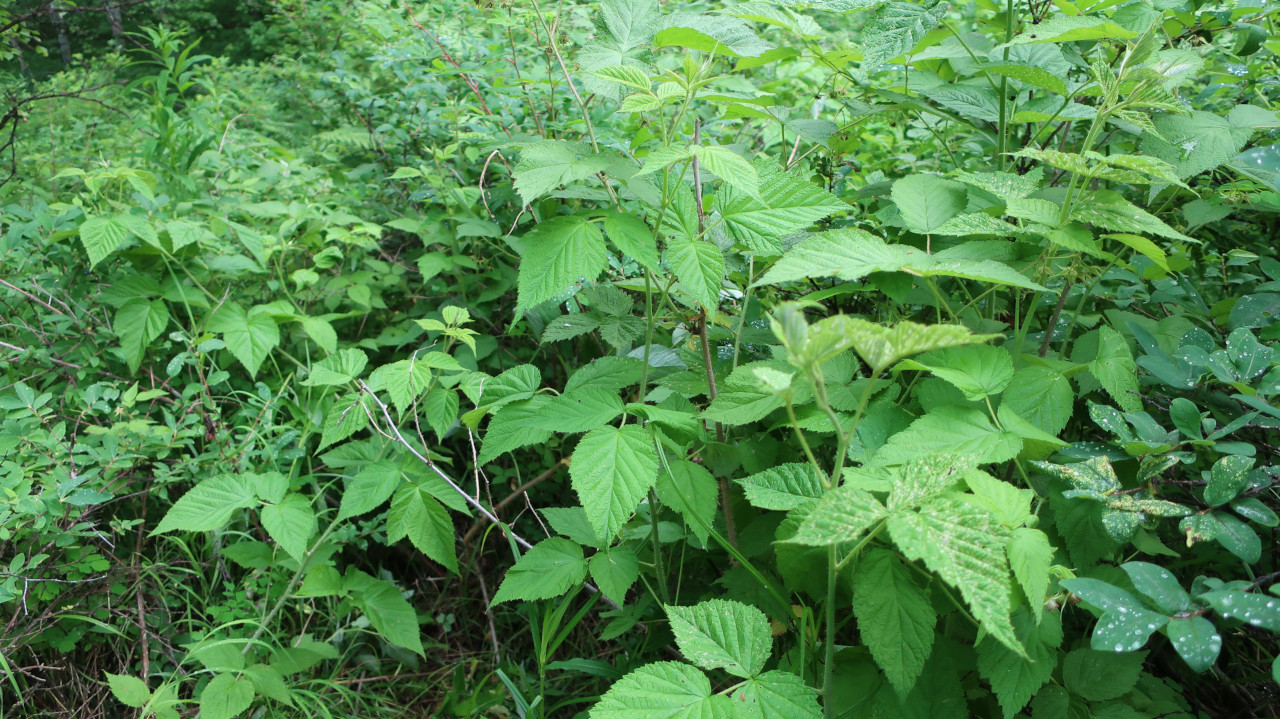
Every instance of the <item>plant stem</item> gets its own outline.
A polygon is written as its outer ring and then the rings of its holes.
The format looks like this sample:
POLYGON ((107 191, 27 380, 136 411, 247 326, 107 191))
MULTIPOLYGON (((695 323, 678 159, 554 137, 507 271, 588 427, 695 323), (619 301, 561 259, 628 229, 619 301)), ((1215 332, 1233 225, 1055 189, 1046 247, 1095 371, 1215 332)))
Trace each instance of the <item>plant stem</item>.
POLYGON ((836 719, 836 707, 834 697, 834 665, 836 624, 835 619, 835 591, 837 572, 836 547, 833 543, 828 549, 827 590, 824 611, 826 622, 824 637, 824 661, 822 690, 823 694, 824 716, 828 719, 836 719))

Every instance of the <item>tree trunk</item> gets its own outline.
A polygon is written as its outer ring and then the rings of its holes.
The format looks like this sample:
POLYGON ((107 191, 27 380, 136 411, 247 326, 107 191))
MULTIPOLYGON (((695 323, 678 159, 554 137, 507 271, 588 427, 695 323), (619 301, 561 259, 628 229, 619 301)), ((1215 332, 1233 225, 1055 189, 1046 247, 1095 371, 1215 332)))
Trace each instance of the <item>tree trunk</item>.
POLYGON ((71 52, 65 19, 60 11, 57 7, 55 2, 51 1, 48 6, 48 13, 50 20, 57 30, 59 45, 64 66, 70 65, 72 59, 71 52))

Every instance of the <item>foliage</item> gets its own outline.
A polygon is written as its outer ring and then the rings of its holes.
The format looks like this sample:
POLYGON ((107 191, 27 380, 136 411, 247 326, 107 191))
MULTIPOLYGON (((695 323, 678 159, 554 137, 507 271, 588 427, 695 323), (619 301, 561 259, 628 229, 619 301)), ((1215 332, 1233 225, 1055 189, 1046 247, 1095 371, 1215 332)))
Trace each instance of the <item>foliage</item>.
MULTIPOLYGON (((1276 557, 1280 478, 1272 436, 1280 426, 1280 259, 1268 243, 1280 216, 1275 10, 1249 4, 805 2, 388 3, 366 0, 230 11, 194 1, 95 36, 100 53, 39 82, 12 114, 15 179, 0 187, 2 252, 0 601, 14 617, 0 633, 0 678, 25 714, 113 701, 147 716, 423 715, 553 717, 1233 716, 1275 705, 1280 602, 1276 557), (254 28, 242 45, 218 38, 242 21, 254 28), (74 96, 90 115, 46 100, 74 96)), ((0 10, 22 30, 3 52, 24 55, 74 36, 65 11, 0 10)))

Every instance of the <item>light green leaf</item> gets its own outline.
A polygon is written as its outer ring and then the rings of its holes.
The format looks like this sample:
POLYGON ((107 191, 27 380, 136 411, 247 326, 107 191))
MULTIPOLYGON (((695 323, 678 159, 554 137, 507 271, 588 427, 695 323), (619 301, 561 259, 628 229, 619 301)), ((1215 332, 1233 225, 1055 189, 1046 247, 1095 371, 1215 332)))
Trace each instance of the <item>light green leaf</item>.
POLYGON ((771 49, 771 45, 760 38, 752 31, 750 24, 738 18, 719 16, 715 17, 684 12, 672 12, 663 17, 653 38, 654 45, 660 48, 674 46, 697 51, 727 55, 733 57, 756 57, 771 49))
POLYGON ((889 514, 884 505, 868 492, 846 485, 825 493, 819 501, 804 517, 795 535, 786 541, 791 543, 812 546, 826 546, 858 540, 870 529, 889 514))
POLYGON ((928 371, 960 389, 969 401, 978 401, 1003 391, 1014 375, 1012 360, 1008 352, 1000 348, 984 345, 968 345, 959 347, 935 350, 902 362, 897 367, 904 369, 918 369, 928 371))
POLYGON ((591 575, 605 596, 619 605, 625 604, 625 594, 639 577, 639 561, 634 551, 620 544, 619 546, 600 551, 591 557, 589 567, 591 575))
POLYGON ((492 605, 514 600, 525 600, 548 599, 562 595, 585 580, 588 568, 581 546, 566 539, 553 537, 539 542, 526 552, 507 573, 492 601, 492 605))
POLYGON ((1025 651, 1014 634, 1010 619, 1011 606, 1008 563, 1004 553, 1009 533, 990 513, 957 497, 944 495, 933 500, 914 512, 896 512, 888 518, 889 533, 897 547, 911 560, 921 562, 958 590, 983 628, 1012 651, 1025 656, 1025 651))
POLYGON ((209 319, 207 326, 208 331, 222 334, 228 350, 243 364, 252 378, 272 349, 280 343, 280 333, 276 323, 267 312, 247 312, 237 304, 228 302, 220 306, 209 319))
POLYGON ((551 403, 551 398, 541 395, 525 400, 520 400, 504 405, 488 425, 483 436, 483 442, 477 461, 483 465, 492 461, 504 453, 526 446, 543 443, 551 437, 551 430, 539 427, 545 418, 543 414, 551 403))
POLYGON ((1072 205, 1070 220, 1094 225, 1115 232, 1157 235, 1164 238, 1189 242, 1199 244, 1196 240, 1178 232, 1153 215, 1137 207, 1117 193, 1110 191, 1082 192, 1078 201, 1072 205))
POLYGON ((655 110, 661 107, 661 102, 657 97, 647 92, 633 94, 624 98, 620 104, 619 111, 628 113, 645 112, 655 110))
POLYGON ((1253 467, 1254 458, 1240 455, 1228 455, 1218 460, 1211 469, 1209 480, 1204 492, 1204 501, 1211 506, 1218 507, 1234 499, 1249 486, 1251 480, 1250 471, 1253 467))
POLYGON ((773 411, 783 406, 783 400, 775 394, 761 389, 755 373, 756 368, 767 368, 780 369, 788 365, 771 361, 747 363, 738 367, 723 382, 714 401, 703 413, 704 419, 729 425, 741 425, 762 419, 773 411))
POLYGON ((166 305, 162 300, 149 301, 143 298, 133 298, 123 304, 116 312, 113 323, 113 329, 121 341, 121 347, 131 371, 136 373, 147 347, 162 334, 170 319, 170 315, 166 305))
POLYGON ((999 96, 989 85, 973 80, 966 84, 945 84, 937 87, 921 90, 921 94, 933 101, 964 116, 994 123, 999 122, 999 96))
POLYGON ((766 672, 751 678, 732 696, 733 707, 744 717, 767 719, 820 719, 823 715, 818 702, 818 692, 798 676, 786 671, 775 670, 766 672))
POLYGON ((892 328, 845 315, 839 315, 823 321, 840 329, 850 347, 868 364, 876 375, 900 360, 922 353, 984 342, 998 337, 998 335, 974 335, 965 327, 957 325, 925 325, 907 321, 898 322, 892 328))
POLYGON ((342 496, 338 520, 345 519, 369 512, 386 502, 404 479, 399 464, 391 460, 379 460, 368 465, 346 482, 342 496))
POLYGON ((931 30, 939 24, 948 7, 946 3, 935 3, 927 5, 901 2, 888 2, 880 7, 867 22, 862 31, 863 58, 861 68, 865 72, 873 72, 885 63, 909 51, 931 30))
POLYGON ((1022 440, 1018 435, 995 426, 985 412, 974 408, 950 405, 937 408, 915 421, 906 429, 892 436, 872 457, 870 465, 880 467, 900 464, 922 456, 944 454, 971 456, 981 463, 1001 462, 1016 457, 1022 448, 1022 440))
POLYGON ((231 673, 221 673, 214 677, 203 689, 199 697, 200 719, 233 719, 251 707, 256 694, 252 682, 248 677, 231 673))
POLYGON ((608 168, 617 159, 605 155, 597 154, 589 144, 557 140, 544 140, 521 147, 521 157, 514 169, 514 185, 524 204, 529 205, 539 197, 560 186, 587 179, 608 168))
POLYGON ((306 555, 310 540, 317 530, 317 519, 310 503, 304 496, 297 494, 290 494, 277 504, 270 504, 262 508, 260 515, 262 525, 272 539, 291 556, 301 562, 306 555))
POLYGON ((255 664, 246 667, 245 674, 253 682, 258 694, 276 700, 293 707, 293 697, 292 692, 280 672, 275 666, 264 664, 255 664))
POLYGON ((441 440, 457 419, 460 405, 460 399, 457 391, 438 387, 428 393, 420 404, 429 425, 438 438, 441 440))
POLYGON ((603 543, 614 537, 645 495, 655 484, 658 472, 658 461, 652 438, 641 428, 632 424, 621 427, 600 427, 586 434, 575 449, 570 467, 571 482, 599 539, 603 543))
POLYGON ((1175 576, 1165 568, 1155 564, 1134 561, 1126 563, 1120 566, 1128 575, 1136 590, 1151 600, 1155 608, 1170 614, 1191 611, 1193 607, 1190 595, 1184 590, 1175 576))
POLYGON ((674 236, 667 241, 666 259, 687 292, 702 306, 713 314, 719 304, 719 298, 725 272, 725 260, 722 252, 717 246, 708 241, 674 236))
POLYGON ((909 230, 922 234, 935 232, 947 221, 964 210, 967 204, 967 190, 963 184, 931 175, 910 175, 893 183, 892 198, 909 230))
POLYGON ((364 405, 364 398, 362 394, 349 394, 335 401, 326 415, 319 448, 321 450, 335 443, 345 440, 369 424, 369 414, 377 409, 364 405))
POLYGON ((613 213, 605 216, 604 228, 609 239, 624 256, 632 258, 644 268, 657 272, 659 268, 659 259, 654 231, 637 215, 622 213, 613 213))
POLYGON ((1089 363, 1089 370, 1112 397, 1126 412, 1138 412, 1142 410, 1142 404, 1137 377, 1137 367, 1126 341, 1118 332, 1105 325, 1099 329, 1097 354, 1094 360, 1089 363))
POLYGON ((174 530, 197 532, 219 530, 228 522, 235 511, 253 506, 257 503, 255 490, 256 474, 228 474, 213 477, 199 483, 175 502, 155 529, 151 532, 151 536, 174 530))
POLYGON ((1032 424, 1049 434, 1056 435, 1064 429, 1072 414, 1074 395, 1070 381, 1058 371, 1042 367, 1025 367, 1015 372, 1002 396, 1001 407, 1007 407, 1032 424))
POLYGON ((905 695, 911 690, 924 667, 932 649, 937 615, 928 597, 915 580, 912 570, 902 562, 894 552, 876 548, 859 560, 853 576, 853 609, 858 621, 859 635, 899 695, 905 695))
POLYGON ((756 170, 746 159, 727 147, 717 146, 693 146, 690 151, 698 160, 702 168, 720 177, 725 183, 755 199, 760 199, 760 179, 756 170))
POLYGON ((97 216, 86 219, 79 228, 80 239, 87 252, 91 269, 117 250, 132 236, 147 237, 149 242, 155 245, 155 231, 145 219, 125 214, 110 216, 97 216))
POLYGON ((675 459, 668 463, 669 473, 665 471, 660 473, 655 486, 656 492, 661 502, 680 513, 693 533, 705 544, 709 535, 708 528, 713 522, 717 506, 718 483, 705 467, 686 459, 675 459))
MULTIPOLYGON (((416 611, 391 582, 375 578, 357 571, 359 590, 354 592, 352 598, 354 604, 362 610, 375 630, 386 640, 399 646, 409 649, 420 656, 425 656, 421 641, 419 624, 416 611)), ((351 575, 349 570, 348 581, 351 575)))
POLYGON ((1038 622, 1043 620, 1044 599, 1048 590, 1049 582, 1049 571, 1052 564, 1054 550, 1045 534, 1037 529, 1021 527, 1013 529, 1005 549, 1012 572, 1027 599, 1038 622))
POLYGON ((1105 17, 1056 14, 1039 23, 1028 26, 1025 31, 1013 39, 1012 45, 1043 43, 1058 43, 1110 39, 1130 39, 1136 37, 1137 33, 1117 25, 1105 17))
POLYGON ((593 282, 607 265, 607 251, 601 230, 585 218, 578 216, 557 216, 543 222, 522 238, 525 248, 519 268, 517 314, 522 314, 532 307, 562 295, 579 283, 593 282))
POLYGON ((394 543, 405 537, 430 559, 446 567, 450 572, 458 573, 453 523, 446 509, 422 486, 405 485, 400 487, 393 495, 387 517, 386 530, 388 543, 394 543))
POLYGON ((1229 119, 1210 112, 1195 110, 1188 115, 1162 113, 1153 118, 1154 132, 1144 133, 1141 151, 1172 164, 1178 176, 1185 179, 1218 167, 1233 160, 1255 131, 1251 128, 1232 123, 1229 119))
POLYGON ((308 337, 327 353, 331 354, 337 351, 337 334, 330 322, 318 317, 302 317, 299 321, 308 337))
POLYGON ((822 478, 810 463, 789 463, 776 466, 764 471, 735 480, 741 485, 748 500, 753 506, 763 509, 788 511, 823 496, 822 478))
POLYGON ((613 684, 589 713, 589 719, 730 719, 738 715, 729 697, 712 693, 710 682, 703 673, 686 664, 668 661, 651 663, 631 672, 613 684))
POLYGON ((760 673, 769 657, 772 641, 769 622, 763 611, 745 604, 725 600, 713 599, 688 607, 669 606, 665 607, 678 646, 682 654, 693 663, 705 669, 722 669, 735 676, 747 678, 760 673))
POLYGON ((140 678, 128 675, 118 675, 107 672, 106 676, 110 690, 117 700, 129 707, 138 708, 144 706, 151 696, 151 692, 145 683, 140 678))
POLYGON ((739 242, 756 252, 779 253, 781 246, 781 239, 810 227, 815 222, 849 207, 846 204, 819 186, 778 169, 776 163, 762 158, 754 164, 760 179, 759 200, 728 185, 716 193, 712 206, 713 212, 718 212, 728 233, 739 242))
POLYGON ((1044 68, 1026 65, 1016 64, 993 63, 984 65, 979 68, 982 72, 1003 77, 1007 77, 1051 92, 1057 95, 1064 96, 1068 94, 1067 88, 1062 78, 1044 68))
POLYGON ((614 65, 601 68, 591 73, 593 75, 602 79, 613 82, 645 92, 651 90, 651 82, 649 73, 636 65, 614 65))

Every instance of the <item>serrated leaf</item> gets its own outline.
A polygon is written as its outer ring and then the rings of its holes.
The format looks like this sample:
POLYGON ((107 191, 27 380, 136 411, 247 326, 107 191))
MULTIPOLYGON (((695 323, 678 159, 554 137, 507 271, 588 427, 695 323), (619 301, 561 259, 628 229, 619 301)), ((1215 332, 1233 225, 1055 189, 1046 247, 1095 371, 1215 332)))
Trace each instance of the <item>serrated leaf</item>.
POLYGON ((920 91, 922 95, 944 107, 965 116, 992 123, 998 122, 1000 109, 998 94, 988 85, 974 81, 969 84, 946 84, 920 91))
POLYGON ((786 540, 791 543, 812 546, 828 546, 857 540, 889 514, 882 503, 869 493, 851 486, 845 485, 825 493, 819 501, 803 518, 795 535, 786 540))
POLYGON ((375 630, 387 641, 410 650, 420 656, 425 656, 421 642, 421 634, 416 610, 404 598, 398 588, 389 581, 375 578, 361 572, 349 570, 343 585, 356 590, 352 592, 352 601, 363 612, 375 630), (357 578, 355 582, 351 581, 353 576, 357 578))
POLYGON ((590 719, 688 719, 729 719, 734 716, 734 708, 729 697, 712 693, 710 682, 703 673, 686 664, 668 661, 651 663, 631 672, 613 684, 589 713, 590 719))
POLYGON ((222 334, 228 350, 248 370, 251 377, 255 376, 262 363, 270 353, 280 342, 280 333, 276 323, 267 312, 247 312, 240 306, 234 303, 225 303, 219 307, 209 319, 207 326, 208 331, 222 334))
POLYGON ((1064 429, 1072 414, 1075 396, 1069 380, 1058 371, 1042 367, 1025 367, 1014 373, 1002 396, 1001 407, 1007 407, 1048 434, 1056 435, 1064 429))
POLYGON ((674 271, 682 286, 699 304, 710 312, 714 312, 718 306, 720 293, 726 268, 723 252, 715 245, 708 241, 675 236, 668 240, 666 250, 666 261, 674 271))
POLYGON ((1121 408, 1128 412, 1138 412, 1142 410, 1142 404, 1137 377, 1137 367, 1126 341, 1119 333, 1107 326, 1099 328, 1097 356, 1089 364, 1090 373, 1094 375, 1121 408))
POLYGON ((925 665, 932 649, 937 615, 928 597, 915 580, 913 573, 891 550, 875 549, 858 561, 853 578, 853 610, 858 620, 859 634, 895 690, 902 696, 910 692, 925 665))
POLYGON ((968 345, 959 347, 936 350, 920 355, 914 359, 905 360, 897 366, 903 369, 918 369, 930 372, 955 386, 971 401, 978 401, 1003 391, 1014 375, 1012 360, 1008 352, 1000 348, 983 345, 968 345))
POLYGON ((865 72, 873 72, 885 63, 909 51, 931 30, 939 24, 948 7, 946 3, 935 3, 927 5, 901 2, 888 2, 880 7, 867 22, 862 31, 863 58, 861 68, 865 72))
POLYGON ((174 530, 197 532, 219 530, 228 522, 235 511, 253 506, 257 503, 255 488, 257 474, 223 474, 202 481, 175 502, 155 529, 151 531, 151 536, 174 530))
POLYGON ((605 216, 604 228, 609 239, 622 254, 633 259, 643 267, 655 272, 659 270, 659 258, 654 233, 642 219, 633 214, 621 213, 614 213, 605 216))
POLYGON ((229 672, 217 674, 202 690, 199 698, 200 716, 204 719, 233 719, 245 711, 251 706, 256 695, 252 682, 248 677, 229 672))
POLYGON ((1037 529, 1021 527, 1013 529, 1005 548, 1011 570, 1028 600, 1038 622, 1043 619, 1044 599, 1047 593, 1049 584, 1049 573, 1053 558, 1054 550, 1045 534, 1037 529))
POLYGON ((372 409, 364 404, 364 397, 360 394, 350 394, 335 401, 326 415, 322 430, 321 440, 318 449, 322 449, 348 438, 361 429, 368 425, 372 409))
POLYGON ((1197 243, 1197 241, 1175 230, 1156 217, 1126 200, 1117 193, 1109 191, 1083 192, 1077 202, 1072 205, 1070 220, 1094 225, 1115 232, 1155 235, 1169 239, 1197 243))
POLYGON ((781 246, 781 239, 810 227, 813 223, 849 207, 845 203, 820 187, 803 179, 781 171, 773 161, 762 159, 753 164, 760 178, 758 198, 727 185, 716 194, 711 209, 720 215, 725 229, 735 239, 755 252, 778 251, 781 246))
POLYGON ((1006 719, 1010 719, 1023 709, 1040 688, 1051 679, 1058 660, 1058 647, 1062 644, 1063 636, 1060 614, 1051 612, 1044 614, 1038 621, 1024 609, 1019 609, 1011 619, 1018 638, 1027 651, 1030 662, 988 636, 984 637, 976 646, 978 671, 990 683, 1006 719))
POLYGON ((750 24, 740 19, 721 16, 714 17, 685 12, 672 12, 663 17, 653 38, 655 47, 678 47, 705 52, 722 54, 734 57, 756 57, 771 49, 771 45, 760 38, 752 31, 750 24))
POLYGON ((346 482, 342 496, 338 520, 345 519, 369 512, 386 502, 403 480, 403 474, 398 463, 390 460, 382 460, 369 464, 346 482))
POLYGON ((702 168, 720 177, 725 183, 755 199, 760 199, 759 189, 760 179, 756 170, 746 159, 727 147, 717 146, 699 146, 690 147, 692 154, 699 162, 702 168))
POLYGON ((1086 649, 1077 649, 1067 654, 1063 661, 1063 682, 1071 692, 1091 701, 1104 701, 1118 698, 1132 690, 1138 682, 1145 653, 1119 655, 1115 653, 1086 649))
POLYGON ((822 719, 822 711, 818 703, 818 691, 809 686, 798 676, 789 672, 774 670, 750 678, 732 697, 733 707, 746 717, 765 719, 822 719))
POLYGON ((571 483, 599 540, 605 544, 615 536, 646 494, 655 484, 658 472, 658 461, 652 438, 641 428, 633 424, 622 427, 600 427, 586 434, 575 449, 570 466, 571 483))
POLYGON ((1012 651, 1025 656, 1025 651, 1015 636, 1010 620, 1011 607, 1008 562, 1005 556, 1005 547, 1009 534, 989 513, 956 497, 943 495, 913 512, 896 512, 888 518, 889 533, 897 547, 911 560, 921 562, 958 590, 983 628, 1012 651))
POLYGON ((742 365, 732 372, 723 382, 715 399, 702 415, 707 420, 735 426, 760 420, 785 404, 777 395, 761 389, 754 373, 756 369, 774 367, 774 362, 757 362, 742 365))
POLYGON ((585 218, 578 216, 557 216, 544 221, 522 238, 525 247, 519 269, 517 314, 522 314, 532 307, 560 296, 577 284, 594 281, 607 265, 607 252, 601 230, 585 218))
POLYGON ((438 438, 442 440, 445 434, 453 425, 457 419, 460 405, 460 399, 457 391, 451 389, 437 388, 428 393, 420 404, 429 425, 438 438))
POLYGON ((788 511, 821 497, 824 491, 822 485, 823 478, 811 464, 803 463, 789 463, 776 466, 764 471, 735 480, 741 485, 748 500, 753 506, 763 509, 788 511))
POLYGON ((758 609, 738 602, 714 599, 689 607, 669 606, 665 607, 678 647, 683 655, 692 662, 705 669, 722 669, 735 676, 747 678, 760 673, 769 657, 772 641, 768 618, 758 609))
POLYGON ((557 140, 545 140, 522 146, 520 159, 514 169, 514 185, 524 204, 529 205, 539 197, 560 186, 587 179, 608 168, 615 158, 596 153, 589 144, 557 140))
POLYGON ((626 593, 639 577, 639 561, 634 551, 621 545, 600 551, 591 557, 589 567, 591 575, 605 596, 619 605, 624 604, 626 593))
POLYGON ((677 511, 685 520, 691 531, 705 544, 709 535, 708 528, 713 522, 717 506, 718 483, 707 468, 686 459, 675 459, 667 463, 666 468, 670 470, 661 472, 655 486, 656 492, 662 503, 677 511))
POLYGON ((353 381, 361 376, 367 364, 368 358, 364 351, 357 348, 346 348, 312 365, 308 377, 300 383, 304 386, 328 386, 341 385, 353 381))
POLYGON ((996 426, 985 412, 975 408, 949 405, 937 408, 915 421, 905 430, 893 435, 872 457, 868 465, 880 467, 900 464, 923 456, 945 454, 971 456, 981 463, 1001 462, 1016 457, 1023 447, 1023 441, 1017 434, 996 426))
POLYGON ((386 521, 387 542, 393 543, 407 537, 414 546, 429 558, 457 574, 458 570, 455 547, 453 523, 446 509, 421 486, 405 485, 396 490, 392 498, 386 521))
POLYGON ((119 675, 105 672, 110 690, 117 700, 129 707, 140 708, 150 699, 151 693, 146 684, 139 678, 127 675, 119 675))
POLYGON ((506 601, 548 599, 562 595, 585 580, 588 568, 581 546, 566 539, 554 537, 539 542, 526 552, 507 572, 491 603, 495 606, 506 601))
POLYGON ((1137 33, 1126 29, 1104 17, 1097 16, 1056 14, 1039 23, 1028 26, 1025 31, 1012 40, 1011 45, 1046 43, 1058 43, 1110 39, 1130 39, 1136 37, 1137 33))
POLYGON ((920 174, 908 176, 893 183, 892 198, 909 230, 922 234, 935 232, 947 221, 964 210, 967 204, 967 191, 963 184, 931 175, 920 174))
POLYGON ((278 503, 265 506, 260 512, 261 522, 270 537, 292 557, 301 563, 306 555, 310 540, 317 530, 318 524, 310 502, 303 495, 291 494, 278 503))
POLYGON ((131 372, 136 372, 149 345, 162 334, 170 319, 170 315, 166 305, 162 300, 149 301, 142 298, 133 298, 123 304, 117 311, 114 317, 112 328, 120 340, 122 349, 131 372))

